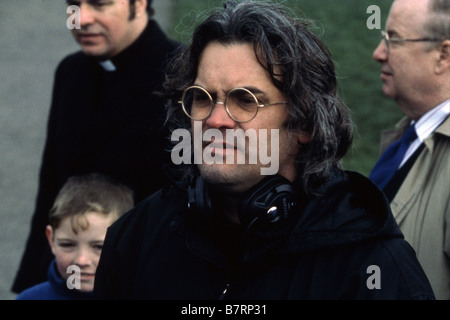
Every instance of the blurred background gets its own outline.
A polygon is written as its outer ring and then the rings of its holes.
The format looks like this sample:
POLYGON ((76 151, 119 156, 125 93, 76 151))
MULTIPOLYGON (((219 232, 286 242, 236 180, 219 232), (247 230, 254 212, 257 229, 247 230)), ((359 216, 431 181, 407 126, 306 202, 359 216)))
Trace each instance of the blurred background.
MULTIPOLYGON (((54 72, 61 58, 79 49, 66 26, 66 2, 62 0, 0 0, 0 300, 9 300, 15 297, 10 288, 23 252, 34 207, 41 158, 43 150, 54 72)), ((367 21, 372 14, 367 12, 368 6, 375 5, 380 8, 381 27, 383 29, 392 0, 297 0, 279 1, 291 9, 293 14, 303 16, 313 20, 313 29, 324 41, 332 53, 339 79, 339 89, 343 99, 351 111, 355 126, 355 139, 353 147, 344 159, 344 168, 368 175, 378 156, 379 133, 382 129, 392 126, 402 115, 394 103, 382 95, 379 64, 373 61, 372 54, 380 39, 380 30, 367 28, 367 21)), ((223 0, 154 0, 155 18, 169 36, 183 42, 188 41, 194 27, 209 11, 222 5, 223 0)))

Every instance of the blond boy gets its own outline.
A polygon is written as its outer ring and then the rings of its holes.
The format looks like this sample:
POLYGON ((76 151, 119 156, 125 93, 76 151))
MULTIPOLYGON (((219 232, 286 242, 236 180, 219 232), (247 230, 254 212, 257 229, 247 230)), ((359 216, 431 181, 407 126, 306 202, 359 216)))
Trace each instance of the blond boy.
POLYGON ((133 193, 129 188, 104 175, 95 173, 86 175, 70 177, 60 191, 49 214, 49 223, 45 231, 51 250, 55 257, 49 268, 47 281, 29 288, 17 296, 16 300, 57 300, 92 299, 95 275, 107 228, 123 214, 134 206, 133 193))

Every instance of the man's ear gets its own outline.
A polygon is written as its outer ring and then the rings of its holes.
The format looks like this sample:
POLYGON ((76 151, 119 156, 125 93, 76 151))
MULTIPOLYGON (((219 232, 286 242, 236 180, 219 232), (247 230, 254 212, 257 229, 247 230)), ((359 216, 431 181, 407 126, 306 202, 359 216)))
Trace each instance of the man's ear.
POLYGON ((298 131, 300 132, 296 133, 297 140, 299 143, 304 145, 309 143, 311 140, 311 138, 310 133, 309 133, 305 131, 298 131))
POLYGON ((51 248, 52 253, 55 254, 54 247, 55 249, 54 238, 54 234, 53 229, 51 225, 47 225, 45 231, 48 242, 51 248))
POLYGON ((438 59, 436 65, 436 69, 435 69, 438 74, 441 74, 449 71, 450 69, 450 40, 444 40, 441 44, 439 48, 439 54, 438 59))
POLYGON ((136 0, 135 3, 136 16, 141 16, 142 14, 146 14, 147 4, 147 0, 136 0))

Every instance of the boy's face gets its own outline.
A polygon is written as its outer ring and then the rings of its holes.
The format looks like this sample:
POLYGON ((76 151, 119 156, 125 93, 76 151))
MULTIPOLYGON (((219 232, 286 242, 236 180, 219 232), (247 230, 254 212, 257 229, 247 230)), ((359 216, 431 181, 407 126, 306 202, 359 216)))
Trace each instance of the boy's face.
POLYGON ((90 226, 85 230, 79 229, 76 235, 72 229, 71 218, 69 217, 62 220, 58 228, 55 231, 51 226, 47 226, 47 237, 53 253, 56 259, 56 263, 58 271, 65 280, 77 273, 67 272, 68 266, 75 265, 80 268, 80 282, 81 286, 80 291, 93 291, 95 275, 104 241, 107 229, 113 221, 112 215, 107 216, 103 214, 95 212, 90 212, 85 215, 90 226))

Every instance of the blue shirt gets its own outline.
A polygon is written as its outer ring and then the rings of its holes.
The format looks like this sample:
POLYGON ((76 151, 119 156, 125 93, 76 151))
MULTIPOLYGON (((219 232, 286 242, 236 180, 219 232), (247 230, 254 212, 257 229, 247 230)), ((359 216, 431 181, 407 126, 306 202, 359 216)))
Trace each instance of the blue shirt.
POLYGON ((67 287, 66 280, 60 276, 57 270, 56 266, 56 262, 57 261, 53 260, 50 265, 48 271, 48 281, 38 284, 27 289, 20 293, 16 298, 16 300, 92 300, 93 296, 92 292, 84 292, 74 289, 70 289, 67 287))

